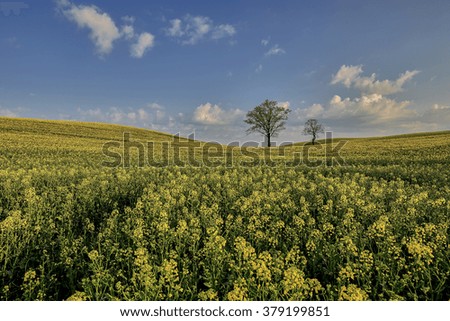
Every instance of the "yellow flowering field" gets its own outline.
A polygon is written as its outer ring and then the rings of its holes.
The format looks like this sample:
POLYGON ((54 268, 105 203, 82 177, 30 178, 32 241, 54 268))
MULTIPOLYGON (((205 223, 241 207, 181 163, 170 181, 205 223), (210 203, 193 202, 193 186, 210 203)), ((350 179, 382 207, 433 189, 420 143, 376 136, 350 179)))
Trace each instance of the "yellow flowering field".
MULTIPOLYGON (((344 164, 329 163, 323 147, 311 151, 314 160, 325 160, 315 167, 295 160, 296 154, 304 153, 304 145, 298 144, 272 149, 255 148, 251 150, 252 160, 263 160, 273 155, 270 162, 245 163, 250 151, 223 149, 237 158, 236 162, 221 161, 204 164, 205 148, 192 154, 199 163, 195 166, 188 162, 189 154, 182 155, 186 163, 163 166, 139 165, 134 152, 129 166, 105 166, 104 144, 112 141, 122 145, 123 132, 129 132, 136 141, 161 142, 172 138, 168 135, 134 128, 104 124, 0 118, 0 299, 6 300, 450 300, 450 253, 449 238, 450 216, 450 131, 380 138, 350 139, 340 151, 344 164)), ((162 144, 156 150, 160 157, 165 152, 162 144)), ((331 143, 322 141, 321 147, 331 143)), ((182 144, 195 144, 186 140, 182 144)))

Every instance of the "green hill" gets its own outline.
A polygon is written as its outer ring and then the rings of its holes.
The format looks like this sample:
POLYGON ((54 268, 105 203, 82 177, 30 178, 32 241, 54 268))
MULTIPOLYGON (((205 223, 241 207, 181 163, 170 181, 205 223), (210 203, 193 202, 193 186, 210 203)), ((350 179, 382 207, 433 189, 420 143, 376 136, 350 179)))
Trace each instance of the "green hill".
MULTIPOLYGON (((22 162, 26 157, 27 161, 24 166, 30 165, 29 159, 35 159, 42 163, 48 164, 65 162, 76 164, 98 165, 108 158, 101 152, 104 144, 110 142, 120 142, 123 146, 124 133, 128 134, 131 141, 141 142, 146 146, 146 142, 170 142, 172 147, 179 145, 173 135, 150 130, 127 126, 101 123, 70 121, 12 118, 0 117, 0 134, 2 138, 0 145, 2 149, 2 161, 8 160, 12 162, 22 162)), ((192 141, 181 137, 178 142, 185 145, 192 141)), ((132 149, 132 153, 136 153, 136 150, 132 149)))
POLYGON ((268 301, 297 300, 447 300, 450 296, 450 220, 450 132, 423 133, 387 137, 323 140, 314 146, 302 143, 278 148, 238 148, 192 141, 149 130, 108 124, 7 118, 1 117, 0 123, 0 300, 253 300, 268 301), (152 164, 148 162, 150 146, 154 149, 152 164), (129 166, 125 166, 127 150, 130 149, 129 166), (131 144, 124 142, 124 133, 128 133, 131 144), (111 166, 118 154, 120 162, 111 166))
MULTIPOLYGON (((100 123, 12 118, 0 117, 0 132, 2 139, 0 143, 2 151, 1 162, 20 164, 25 167, 32 166, 31 158, 42 164, 69 163, 82 165, 97 166, 110 159, 104 152, 103 145, 109 142, 116 142, 121 145, 114 145, 109 150, 124 155, 124 132, 128 135, 130 142, 140 142, 146 159, 149 151, 148 142, 153 142, 153 157, 158 158, 163 157, 163 151, 168 152, 168 157, 172 159, 177 148, 182 160, 188 160, 188 148, 192 149, 194 158, 200 160, 210 156, 215 160, 225 162, 226 156, 235 160, 264 161, 269 160, 277 162, 281 161, 296 164, 303 160, 307 153, 312 161, 325 159, 338 152, 348 164, 391 164, 409 162, 448 162, 448 151, 450 147, 450 131, 411 134, 381 137, 359 138, 335 138, 331 143, 321 139, 316 146, 301 143, 268 149, 251 147, 244 149, 188 140, 184 138, 176 138, 172 135, 155 131, 127 126, 100 123)), ((138 151, 135 145, 130 145, 131 165, 138 165, 138 151)))

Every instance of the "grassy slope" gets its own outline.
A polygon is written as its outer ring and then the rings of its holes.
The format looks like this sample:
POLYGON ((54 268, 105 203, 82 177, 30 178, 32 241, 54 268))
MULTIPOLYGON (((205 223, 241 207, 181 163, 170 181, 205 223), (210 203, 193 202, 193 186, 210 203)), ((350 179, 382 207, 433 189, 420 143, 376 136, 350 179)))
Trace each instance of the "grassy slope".
MULTIPOLYGON (((155 131, 127 126, 101 123, 70 121, 65 121, 30 119, 0 117, 0 132, 1 138, 0 145, 2 152, 0 156, 0 162, 21 162, 25 157, 29 160, 35 160, 47 164, 68 162, 83 165, 97 165, 106 158, 102 153, 102 147, 105 143, 113 141, 122 143, 124 133, 130 134, 130 141, 151 142, 173 142, 174 136, 168 134, 155 131)), ((180 138, 180 142, 189 142, 184 138, 180 138)))
MULTIPOLYGON (((171 135, 123 126, 89 123, 0 118, 0 284, 0 300, 64 300, 68 299, 115 300, 197 300, 214 283, 218 299, 240 299, 239 293, 248 293, 249 298, 261 300, 362 299, 366 292, 372 300, 447 300, 449 296, 448 229, 450 181, 450 131, 380 138, 351 139, 340 152, 349 166, 310 168, 301 165, 294 168, 277 167, 227 168, 107 168, 98 166, 104 158, 101 151, 103 143, 113 140, 120 141, 124 131, 131 133, 133 141, 172 141, 171 135), (270 267, 270 280, 267 287, 251 276, 255 266, 270 267), (323 290, 317 298, 309 286, 313 280, 319 280, 323 290), (248 253, 252 263, 242 261, 242 253, 248 253), (301 291, 291 285, 300 283, 301 291), (244 276, 249 284, 240 283, 244 276)), ((273 154, 285 151, 285 159, 309 150, 323 160, 326 144, 311 147, 298 145, 270 149, 273 154)), ((252 148, 258 157, 263 156, 269 148, 252 148)))
POLYGON ((164 141, 172 138, 172 135, 149 130, 126 126, 101 123, 70 121, 61 121, 32 119, 10 118, 0 117, 0 132, 7 142, 18 147, 15 143, 20 142, 26 143, 27 138, 31 141, 37 142, 44 147, 56 146, 53 144, 57 140, 58 144, 74 150, 83 150, 82 146, 90 149, 108 141, 120 141, 124 132, 130 133, 133 138, 152 141, 164 141))
MULTIPOLYGON (((0 117, 1 150, 0 161, 20 162, 26 158, 50 164, 54 161, 82 164, 96 165, 107 158, 102 153, 103 144, 110 141, 122 142, 124 133, 129 133, 132 141, 149 142, 173 142, 173 136, 168 134, 149 130, 126 126, 100 123, 11 118, 0 117)), ((407 162, 435 163, 450 162, 447 155, 450 148, 450 131, 440 131, 442 132, 420 133, 384 137, 356 138, 349 139, 343 138, 336 138, 331 145, 335 146, 340 142, 347 141, 339 152, 349 164, 397 164, 407 162)), ((280 148, 272 148, 271 152, 275 159, 291 159, 294 154, 305 154, 308 147, 308 153, 320 158, 325 156, 326 146, 325 140, 319 140, 319 145, 313 147, 300 143, 280 148)), ((256 155, 263 156, 268 150, 261 148, 250 148, 256 155)), ((199 150, 196 155, 200 157, 203 151, 199 150)))

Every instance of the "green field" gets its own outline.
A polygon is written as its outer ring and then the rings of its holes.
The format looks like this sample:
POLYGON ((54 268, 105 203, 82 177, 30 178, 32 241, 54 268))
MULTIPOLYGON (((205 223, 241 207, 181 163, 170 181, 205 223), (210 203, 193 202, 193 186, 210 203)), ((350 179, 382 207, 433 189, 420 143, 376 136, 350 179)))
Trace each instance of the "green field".
POLYGON ((302 143, 277 148, 237 148, 175 138, 170 135, 142 129, 108 124, 9 118, 0 117, 0 299, 5 300, 450 300, 450 253, 449 238, 450 216, 450 131, 369 138, 337 139, 332 142, 322 140, 316 147, 302 143), (130 157, 125 157, 124 132, 131 138, 130 157), (105 166, 112 163, 111 153, 121 156, 120 166, 105 166), (104 144, 111 144, 109 156, 104 154, 104 144), (149 153, 149 142, 153 143, 153 153, 149 153), (130 166, 122 166, 126 158, 130 166))

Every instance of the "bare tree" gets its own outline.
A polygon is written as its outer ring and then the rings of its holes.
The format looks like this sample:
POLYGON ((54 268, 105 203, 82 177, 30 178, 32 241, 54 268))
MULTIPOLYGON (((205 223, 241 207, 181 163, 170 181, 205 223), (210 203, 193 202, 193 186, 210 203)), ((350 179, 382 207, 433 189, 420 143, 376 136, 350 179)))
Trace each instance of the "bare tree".
POLYGON ((251 126, 247 131, 247 133, 257 132, 264 135, 267 141, 268 147, 271 147, 271 138, 276 137, 281 130, 285 129, 284 125, 288 117, 288 113, 292 110, 277 105, 277 101, 270 101, 266 99, 263 103, 257 106, 252 110, 248 112, 244 121, 251 126))
POLYGON ((320 133, 324 133, 324 129, 323 125, 319 123, 316 119, 310 119, 305 123, 303 133, 305 135, 312 135, 312 145, 314 145, 316 139, 320 133))

